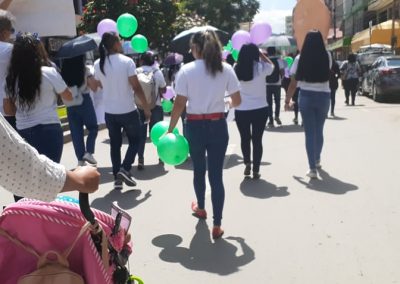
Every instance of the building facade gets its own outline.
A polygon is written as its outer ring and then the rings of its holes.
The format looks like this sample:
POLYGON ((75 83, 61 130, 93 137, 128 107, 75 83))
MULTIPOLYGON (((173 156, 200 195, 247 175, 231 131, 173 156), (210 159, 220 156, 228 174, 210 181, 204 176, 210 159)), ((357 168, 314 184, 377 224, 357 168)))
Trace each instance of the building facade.
POLYGON ((286 35, 291 35, 292 37, 293 33, 293 17, 291 16, 286 16, 285 19, 285 31, 286 35))

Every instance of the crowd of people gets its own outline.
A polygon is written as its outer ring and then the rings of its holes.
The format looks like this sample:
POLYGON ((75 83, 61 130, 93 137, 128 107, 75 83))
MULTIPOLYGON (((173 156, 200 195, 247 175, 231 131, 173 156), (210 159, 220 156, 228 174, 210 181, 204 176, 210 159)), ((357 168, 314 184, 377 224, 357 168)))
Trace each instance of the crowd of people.
POLYGON ((300 111, 305 132, 305 143, 309 166, 308 177, 317 179, 321 162, 324 123, 329 111, 334 116, 335 98, 339 75, 345 76, 346 102, 354 105, 356 81, 359 73, 357 65, 350 57, 342 72, 330 53, 326 50, 321 33, 315 29, 308 33, 301 51, 290 68, 279 56, 274 46, 262 51, 255 44, 246 44, 241 48, 237 62, 223 62, 221 53, 222 47, 217 35, 211 31, 199 32, 193 35, 190 44, 192 60, 186 60, 179 69, 175 66, 165 73, 161 72, 151 51, 141 54, 138 62, 122 54, 123 48, 118 35, 111 32, 104 33, 99 46, 100 57, 92 67, 86 66, 85 56, 81 55, 63 60, 59 67, 50 61, 38 36, 30 33, 18 33, 13 43, 9 43, 14 30, 12 24, 14 20, 8 12, 0 10, 0 54, 1 112, 0 121, 1 157, 15 163, 0 163, 0 185, 15 194, 16 202, 21 196, 51 201, 59 192, 75 189, 84 192, 93 192, 98 188, 99 174, 96 169, 95 148, 99 122, 105 121, 110 141, 110 154, 114 179, 114 190, 122 190, 123 185, 135 186, 136 182, 130 173, 137 157, 139 170, 145 170, 145 144, 149 129, 164 118, 161 100, 168 83, 175 89, 176 94, 168 132, 172 132, 181 117, 184 122, 184 135, 188 140, 194 175, 193 183, 196 199, 192 204, 193 214, 200 219, 208 217, 205 209, 206 171, 211 185, 214 227, 212 231, 213 238, 220 238, 224 232, 221 226, 225 196, 223 180, 223 165, 229 137, 225 111, 234 107, 235 121, 240 134, 245 176, 252 176, 255 180, 261 177, 260 167, 263 153, 262 140, 265 128, 283 125, 280 119, 282 87, 286 93, 284 109, 295 111, 294 124, 298 124, 298 112, 300 111), (68 171, 60 163, 63 147, 63 135, 59 117, 56 111, 59 96, 67 108, 67 114, 78 167, 73 171, 68 171), (98 92, 102 93, 101 112, 94 107, 98 92), (124 134, 129 142, 124 156, 121 150, 124 134), (89 131, 85 142, 84 128, 89 131), (27 178, 21 178, 21 170, 27 178))

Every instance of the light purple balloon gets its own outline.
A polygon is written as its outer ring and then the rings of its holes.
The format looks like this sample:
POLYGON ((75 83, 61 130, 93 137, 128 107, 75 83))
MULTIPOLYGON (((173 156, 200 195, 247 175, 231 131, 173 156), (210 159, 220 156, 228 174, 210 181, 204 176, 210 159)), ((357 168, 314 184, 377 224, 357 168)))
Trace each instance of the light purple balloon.
POLYGON ((266 42, 271 35, 272 34, 272 30, 271 25, 266 22, 255 22, 251 28, 250 33, 251 42, 257 45, 264 44, 262 43, 266 42))
POLYGON ((166 91, 163 95, 164 98, 168 100, 169 100, 175 97, 175 93, 174 89, 170 86, 167 86, 166 91))
POLYGON ((97 27, 97 32, 100 37, 106 32, 114 32, 118 35, 118 31, 116 22, 110 19, 102 19, 104 20, 100 21, 97 27))
POLYGON ((230 51, 224 50, 222 53, 222 57, 225 61, 227 58, 230 53, 230 51))
POLYGON ((232 37, 232 45, 234 49, 239 50, 240 50, 243 45, 251 42, 250 37, 250 33, 246 31, 240 30, 236 32, 235 32, 232 37))

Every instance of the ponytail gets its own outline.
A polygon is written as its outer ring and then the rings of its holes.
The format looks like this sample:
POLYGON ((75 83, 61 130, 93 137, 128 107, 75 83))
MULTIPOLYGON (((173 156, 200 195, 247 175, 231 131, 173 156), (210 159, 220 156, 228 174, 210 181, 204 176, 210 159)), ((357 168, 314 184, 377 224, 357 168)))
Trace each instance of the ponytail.
POLYGON ((209 73, 214 76, 219 72, 223 72, 222 57, 221 52, 222 48, 221 44, 217 35, 214 31, 206 31, 204 32, 199 32, 193 35, 191 40, 192 44, 196 45, 200 54, 205 62, 206 68, 209 73))
POLYGON ((119 41, 119 37, 114 33, 110 32, 107 32, 103 34, 102 39, 99 46, 100 62, 100 68, 101 72, 105 75, 104 67, 105 63, 105 59, 109 57, 111 51, 115 44, 119 41))

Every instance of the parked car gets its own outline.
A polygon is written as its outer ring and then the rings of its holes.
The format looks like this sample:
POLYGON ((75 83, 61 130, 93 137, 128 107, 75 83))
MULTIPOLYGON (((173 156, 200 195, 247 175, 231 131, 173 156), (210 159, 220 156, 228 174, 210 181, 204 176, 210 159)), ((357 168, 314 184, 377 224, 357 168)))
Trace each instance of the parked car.
POLYGON ((367 70, 363 79, 361 86, 363 94, 369 94, 376 101, 381 101, 385 98, 396 98, 400 99, 400 56, 387 55, 378 57, 372 65, 367 70))

